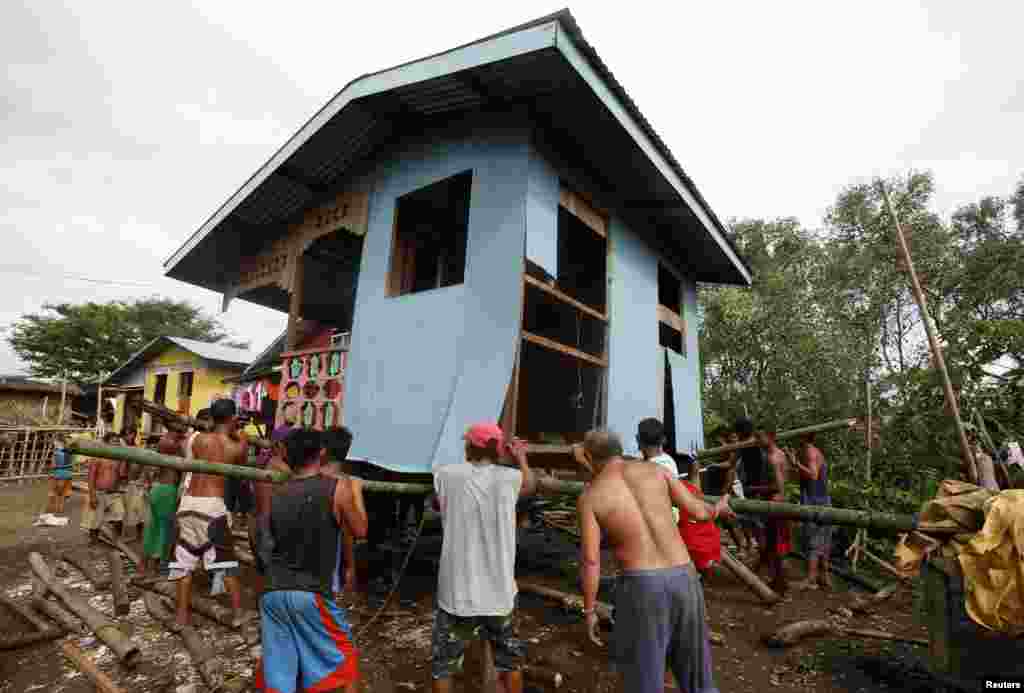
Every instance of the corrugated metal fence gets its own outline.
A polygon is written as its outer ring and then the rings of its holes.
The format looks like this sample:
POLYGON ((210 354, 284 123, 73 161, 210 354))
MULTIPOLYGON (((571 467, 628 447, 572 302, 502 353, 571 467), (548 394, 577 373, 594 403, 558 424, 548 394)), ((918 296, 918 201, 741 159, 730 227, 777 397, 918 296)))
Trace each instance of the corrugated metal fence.
MULTIPOLYGON (((96 428, 56 427, 0 427, 0 482, 28 481, 49 478, 52 467, 55 437, 59 434, 79 436, 95 435, 96 428)), ((75 475, 83 473, 81 469, 82 458, 75 456, 75 475)))

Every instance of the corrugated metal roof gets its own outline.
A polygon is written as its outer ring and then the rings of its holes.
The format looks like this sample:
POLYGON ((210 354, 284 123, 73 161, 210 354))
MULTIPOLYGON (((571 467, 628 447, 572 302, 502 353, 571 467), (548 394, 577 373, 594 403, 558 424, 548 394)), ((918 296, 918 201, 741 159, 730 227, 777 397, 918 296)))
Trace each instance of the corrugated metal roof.
POLYGON ((363 158, 394 140, 400 124, 477 109, 495 98, 505 102, 546 103, 549 112, 566 121, 594 144, 585 148, 590 158, 601 161, 613 184, 631 191, 629 202, 650 228, 680 229, 694 220, 715 243, 678 239, 670 242, 697 244, 700 253, 684 252, 679 255, 704 255, 695 267, 698 279, 749 282, 750 273, 723 226, 681 165, 586 39, 569 11, 563 10, 457 48, 352 80, 308 122, 165 263, 168 275, 220 291, 225 260, 239 250, 229 238, 212 238, 206 252, 196 252, 209 235, 236 219, 257 245, 318 200, 316 196, 341 180, 363 158), (216 256, 217 267, 208 263, 216 256))
POLYGON ((246 366, 256 358, 257 354, 250 350, 237 348, 178 337, 162 336, 152 340, 132 356, 105 379, 103 384, 118 384, 118 379, 126 373, 131 371, 147 359, 152 357, 171 346, 176 346, 196 355, 205 360, 219 364, 246 366))
MULTIPOLYGON (((0 377, 0 390, 47 393, 62 393, 62 385, 41 381, 31 379, 25 376, 13 375, 4 375, 0 377)), ((82 392, 76 385, 68 383, 66 392, 70 396, 79 396, 82 392)))

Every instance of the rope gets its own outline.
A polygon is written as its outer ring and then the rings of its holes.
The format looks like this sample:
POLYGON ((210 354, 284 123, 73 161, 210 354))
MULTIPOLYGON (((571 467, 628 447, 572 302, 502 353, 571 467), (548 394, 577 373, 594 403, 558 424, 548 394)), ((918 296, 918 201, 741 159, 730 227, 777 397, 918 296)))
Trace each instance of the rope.
POLYGON ((420 538, 425 524, 427 514, 424 512, 417 528, 416 535, 405 557, 397 577, 391 590, 384 602, 367 623, 361 627, 356 636, 357 643, 366 632, 374 623, 377 619, 390 605, 394 597, 397 592, 403 577, 420 538))

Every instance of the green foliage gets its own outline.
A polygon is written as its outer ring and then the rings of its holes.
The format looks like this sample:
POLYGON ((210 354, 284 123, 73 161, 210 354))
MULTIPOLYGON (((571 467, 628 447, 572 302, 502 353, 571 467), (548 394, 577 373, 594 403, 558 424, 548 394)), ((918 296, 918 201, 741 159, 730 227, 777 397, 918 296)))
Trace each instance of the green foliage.
MULTIPOLYGON (((754 272, 753 288, 701 287, 704 320, 700 337, 704 376, 705 431, 748 410, 760 427, 782 429, 865 413, 866 379, 871 381, 874 415, 882 417, 881 446, 873 451, 871 479, 867 480, 864 433, 827 433, 820 442, 830 463, 833 501, 839 506, 900 512, 916 512, 924 498, 932 497, 940 480, 957 472, 960 451, 938 373, 934 370, 921 316, 897 249, 893 225, 877 182, 850 186, 841 192, 827 214, 823 231, 812 234, 792 219, 739 221, 732 225, 733 239, 754 272)), ((1024 433, 1024 266, 1024 180, 1008 198, 986 198, 962 207, 946 221, 929 209, 935 182, 930 174, 915 172, 903 179, 885 181, 909 244, 965 419, 978 409, 997 444, 1024 433)))
POLYGON ((42 313, 25 315, 13 324, 8 341, 18 356, 29 364, 33 377, 58 378, 65 375, 72 382, 81 385, 97 382, 114 370, 156 337, 171 336, 225 344, 245 348, 249 344, 227 341, 229 336, 220 323, 189 303, 158 298, 151 298, 129 302, 70 304, 46 304, 42 313))

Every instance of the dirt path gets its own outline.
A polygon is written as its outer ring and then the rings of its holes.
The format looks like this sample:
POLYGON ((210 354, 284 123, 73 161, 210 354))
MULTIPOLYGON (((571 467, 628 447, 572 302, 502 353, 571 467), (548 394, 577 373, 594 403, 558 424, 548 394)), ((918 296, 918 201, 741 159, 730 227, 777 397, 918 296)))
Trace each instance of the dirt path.
MULTIPOLYGON (((713 646, 715 677, 721 691, 753 691, 855 693, 866 691, 933 691, 935 684, 920 674, 923 649, 883 642, 828 639, 809 642, 787 650, 770 650, 760 643, 763 635, 790 621, 820 617, 849 603, 854 595, 843 591, 802 593, 769 610, 727 574, 711 578, 706 591, 710 628, 723 636, 722 644, 713 646)), ((432 561, 414 561, 391 608, 376 621, 370 633, 361 630, 379 606, 379 597, 364 593, 343 596, 341 603, 349 609, 361 654, 366 690, 375 693, 428 690, 433 589, 436 579, 432 561)), ((94 606, 113 616, 110 593, 96 593, 78 571, 56 560, 63 550, 90 550, 78 524, 83 497, 77 494, 69 501, 72 521, 66 528, 34 528, 30 525, 46 496, 44 485, 0 488, 0 591, 16 599, 31 592, 27 555, 38 550, 71 588, 88 597, 94 606)), ((560 671, 567 679, 560 690, 578 693, 612 693, 617 683, 609 670, 607 653, 585 642, 580 618, 524 593, 517 616, 520 637, 528 642, 530 662, 560 671)), ((175 685, 200 682, 181 645, 148 617, 136 592, 130 615, 117 620, 131 629, 143 651, 143 662, 134 672, 125 671, 95 638, 71 638, 126 690, 144 693, 163 693, 172 677, 175 685)), ((0 654, 0 693, 92 693, 91 683, 64 659, 55 642, 0 654)), ((575 548, 561 537, 530 534, 520 540, 520 571, 533 580, 577 593, 575 548)), ((228 679, 240 685, 252 675, 251 651, 240 634, 198 618, 199 633, 213 646, 224 663, 228 679)), ((874 616, 857 618, 857 625, 926 638, 927 634, 913 619, 912 594, 903 590, 874 616)), ((478 691, 476 659, 467 656, 467 672, 456 680, 455 691, 478 691)), ((99 570, 107 570, 105 549, 91 549, 99 570)), ((6 631, 22 627, 1 611, 0 627, 6 631)), ((374 573, 390 573, 388 559, 374 563, 374 573)), ((202 577, 195 582, 202 594, 209 590, 202 577)), ((255 608, 256 594, 247 593, 245 603, 255 608)), ((797 578, 802 572, 801 564, 789 566, 797 578)))

